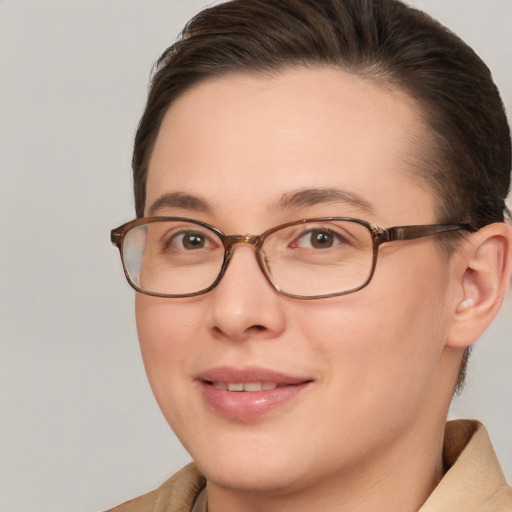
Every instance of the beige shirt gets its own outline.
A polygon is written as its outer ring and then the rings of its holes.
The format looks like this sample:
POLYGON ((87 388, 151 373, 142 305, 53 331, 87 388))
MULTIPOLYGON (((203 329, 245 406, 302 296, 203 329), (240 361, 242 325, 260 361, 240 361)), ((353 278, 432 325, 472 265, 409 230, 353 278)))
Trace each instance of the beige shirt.
MULTIPOLYGON (((419 512, 512 512, 512 488, 507 485, 485 428, 477 421, 457 420, 446 424, 443 456, 445 465, 448 469, 445 475, 421 508, 419 512)), ((111 509, 106 512, 207 512, 206 492, 201 492, 205 486, 205 479, 194 464, 189 464, 152 492, 111 509)))

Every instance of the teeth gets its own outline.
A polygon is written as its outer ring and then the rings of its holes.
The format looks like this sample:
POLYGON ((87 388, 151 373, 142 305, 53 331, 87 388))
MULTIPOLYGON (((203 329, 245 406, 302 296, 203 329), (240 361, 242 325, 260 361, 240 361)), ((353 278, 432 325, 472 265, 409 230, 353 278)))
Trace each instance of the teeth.
POLYGON ((239 383, 212 382, 213 386, 219 389, 228 390, 234 392, 240 392, 244 391, 249 392, 254 392, 272 390, 277 388, 277 384, 269 382, 239 383))
POLYGON ((246 391, 252 392, 261 391, 262 389, 262 384, 260 383, 245 383, 243 387, 245 392, 246 391))

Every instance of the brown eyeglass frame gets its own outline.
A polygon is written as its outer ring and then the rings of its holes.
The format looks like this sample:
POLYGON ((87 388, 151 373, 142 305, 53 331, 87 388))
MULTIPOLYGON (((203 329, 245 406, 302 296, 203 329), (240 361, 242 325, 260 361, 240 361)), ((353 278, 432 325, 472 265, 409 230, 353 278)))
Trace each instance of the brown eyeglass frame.
POLYGON ((397 226, 385 229, 375 224, 359 219, 347 217, 325 217, 304 219, 283 224, 270 229, 259 235, 226 235, 217 228, 201 221, 182 217, 140 217, 111 230, 111 242, 119 249, 124 272, 130 286, 137 291, 148 295, 166 298, 183 298, 206 294, 217 286, 225 273, 233 253, 234 246, 238 244, 246 244, 254 246, 256 258, 259 266, 266 279, 278 293, 296 299, 308 300, 333 297, 353 293, 367 286, 370 282, 374 274, 380 245, 390 242, 412 240, 428 236, 462 230, 472 232, 476 231, 469 223, 451 224, 436 224, 397 226), (266 266, 261 249, 266 238, 275 232, 291 226, 311 222, 323 222, 326 221, 346 221, 356 223, 367 228, 372 236, 373 252, 371 269, 365 282, 359 286, 345 291, 313 296, 306 296, 287 293, 279 288, 266 266), (215 233, 223 243, 224 249, 224 258, 219 274, 212 284, 203 290, 186 294, 167 294, 149 291, 139 287, 131 280, 124 261, 123 248, 123 241, 128 231, 140 225, 166 221, 188 222, 199 225, 215 233))

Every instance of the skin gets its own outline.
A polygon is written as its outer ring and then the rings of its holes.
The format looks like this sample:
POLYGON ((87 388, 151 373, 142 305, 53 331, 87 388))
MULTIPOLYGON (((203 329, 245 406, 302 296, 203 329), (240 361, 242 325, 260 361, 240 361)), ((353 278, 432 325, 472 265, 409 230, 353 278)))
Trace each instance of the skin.
MULTIPOLYGON (((450 259, 428 238, 382 246, 373 282, 355 294, 306 302, 281 296, 265 281, 250 246, 238 246, 222 282, 207 295, 184 299, 165 299, 136 294, 136 318, 143 357, 150 384, 165 418, 208 479, 209 511, 417 510, 442 476, 441 452, 443 428, 463 348, 475 339, 461 333, 458 306, 464 298, 467 255, 462 250, 450 259), (222 364, 242 369, 253 365, 311 379, 307 389, 283 406, 250 421, 225 418, 206 404, 195 376, 200 372, 222 364)), ((433 194, 408 170, 416 151, 410 135, 421 138, 423 128, 414 103, 404 94, 334 69, 297 69, 286 70, 276 76, 232 75, 200 83, 175 101, 164 118, 149 166, 146 215, 179 215, 206 221, 228 234, 258 234, 276 225, 307 217, 336 215, 362 218, 383 226, 435 223, 433 194), (352 201, 332 200, 277 209, 274 205, 296 191, 327 188, 343 190, 364 200, 366 207, 352 201), (150 209, 163 195, 177 192, 192 195, 209 204, 170 204, 150 209)))

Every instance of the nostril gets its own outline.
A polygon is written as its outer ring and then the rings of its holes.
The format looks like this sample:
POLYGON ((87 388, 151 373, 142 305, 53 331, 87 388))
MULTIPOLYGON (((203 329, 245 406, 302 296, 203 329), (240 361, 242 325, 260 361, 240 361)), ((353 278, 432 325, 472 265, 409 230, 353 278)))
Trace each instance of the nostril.
POLYGON ((248 327, 245 331, 245 335, 254 336, 258 337, 260 335, 268 330, 265 326, 258 324, 248 327))

